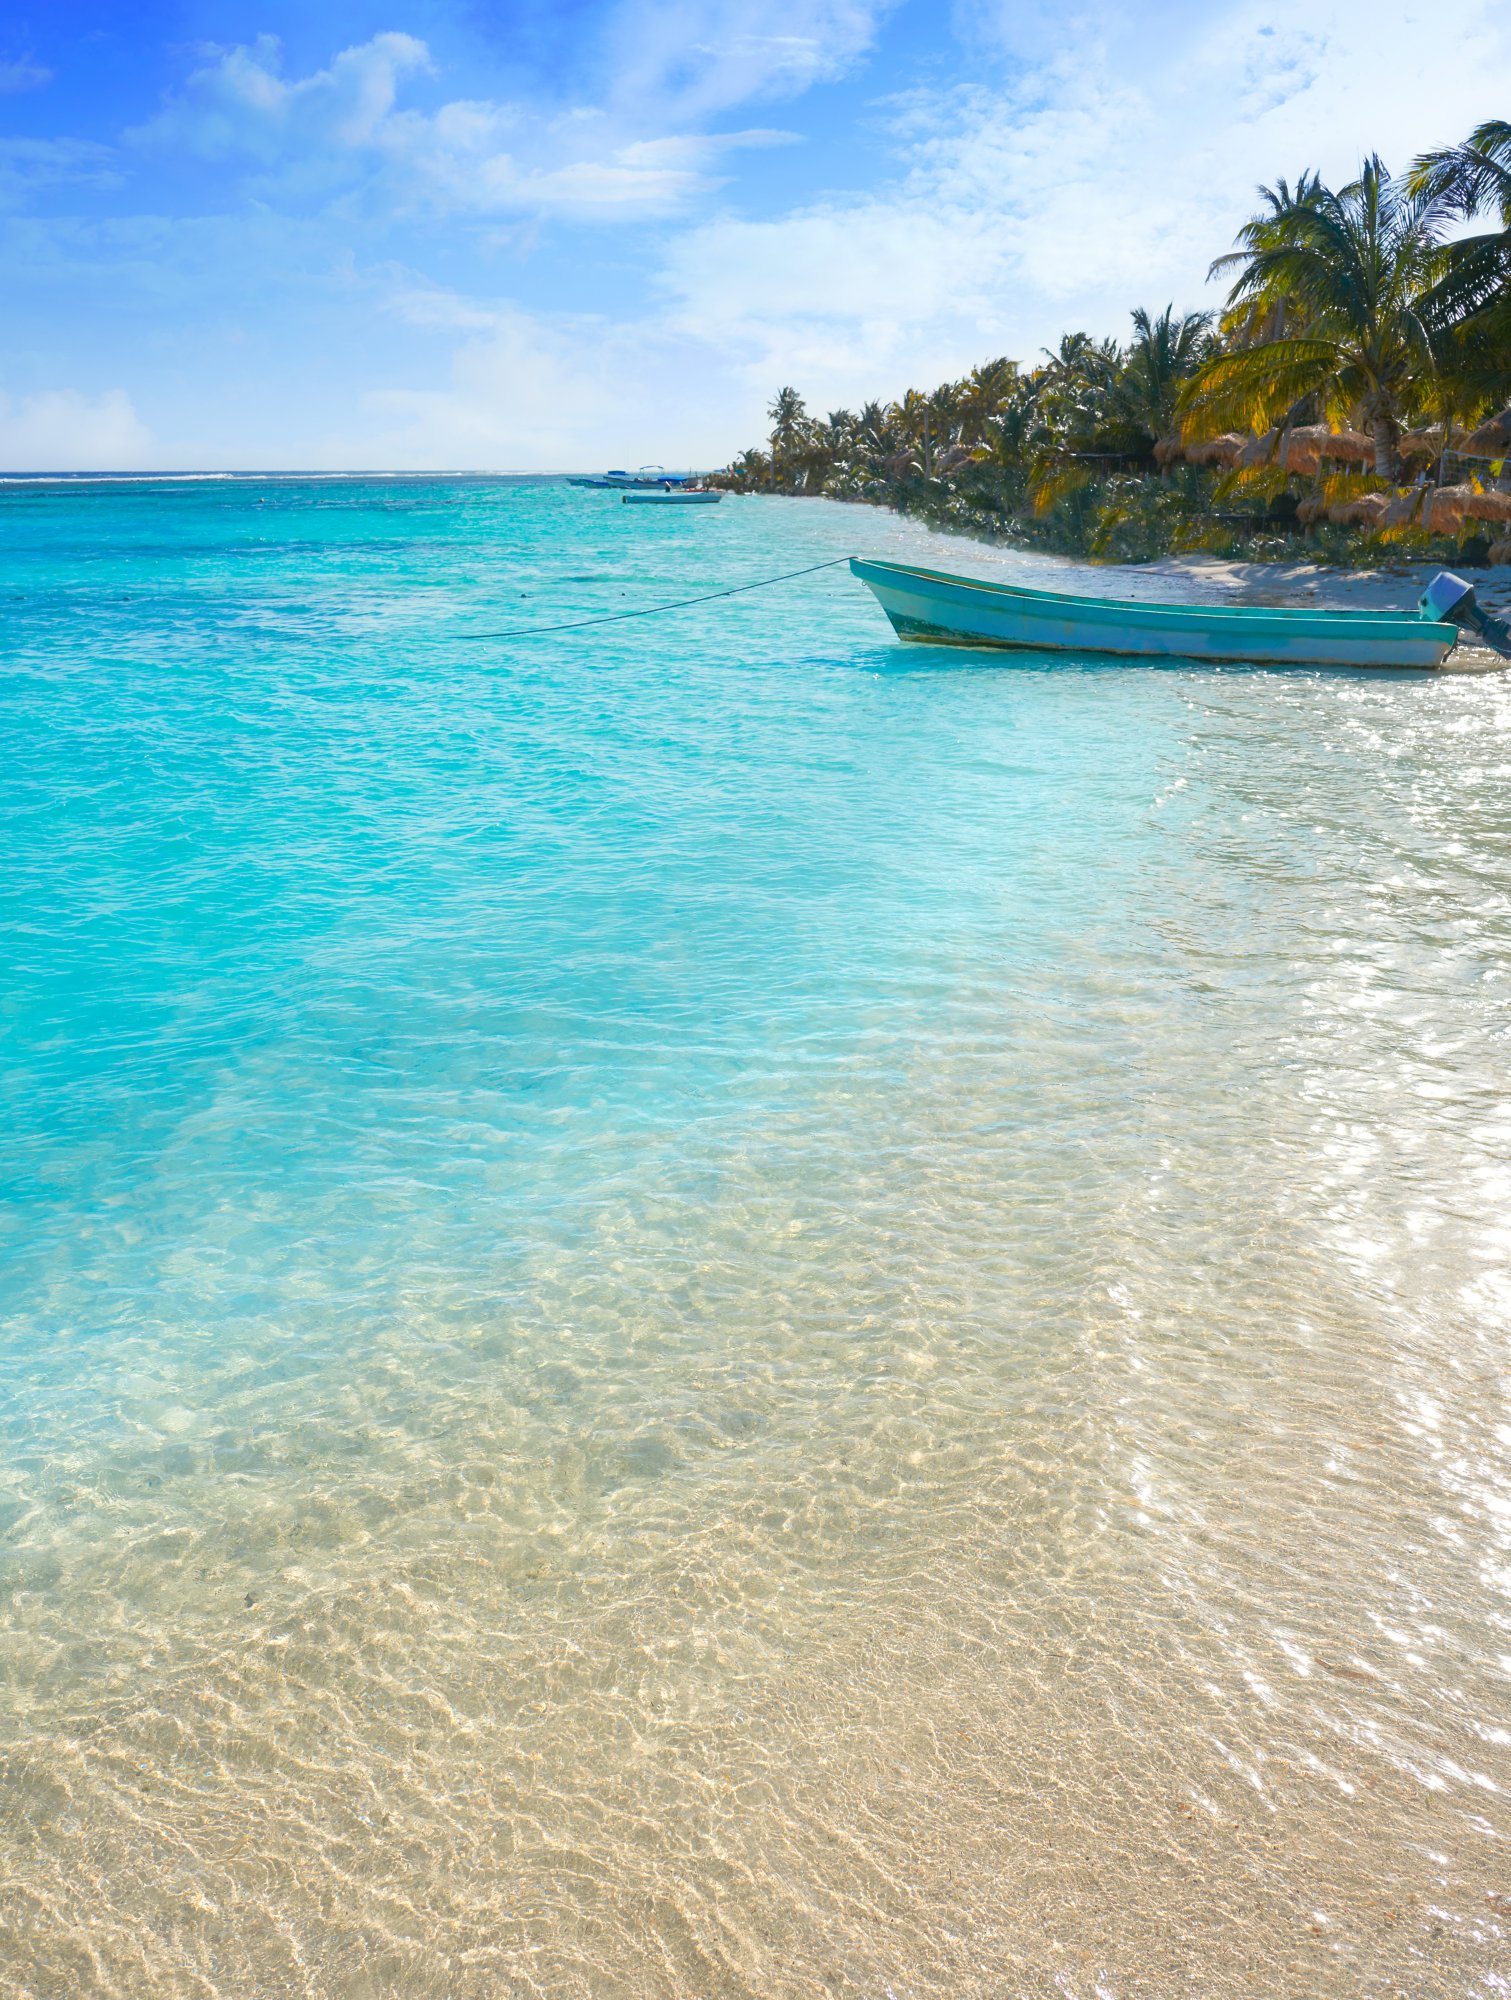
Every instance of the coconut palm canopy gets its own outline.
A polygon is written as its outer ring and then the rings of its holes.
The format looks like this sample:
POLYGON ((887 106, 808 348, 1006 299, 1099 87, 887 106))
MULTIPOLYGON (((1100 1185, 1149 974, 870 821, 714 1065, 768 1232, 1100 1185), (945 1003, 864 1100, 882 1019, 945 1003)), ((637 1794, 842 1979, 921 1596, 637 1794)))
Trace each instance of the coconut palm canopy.
POLYGON ((1031 366, 1000 356, 941 386, 810 419, 796 389, 784 388, 772 403, 770 446, 747 452, 726 476, 726 484, 884 501, 988 533, 1015 533, 1101 553, 1127 549, 1126 523, 1135 515, 1162 523, 1140 546, 1194 545, 1230 507, 1296 521, 1342 517, 1421 526, 1431 509, 1392 506, 1388 487, 1442 465, 1447 452, 1511 452, 1511 121, 1489 121, 1462 143, 1422 157, 1401 177, 1372 154, 1353 181, 1335 190, 1310 171, 1260 190, 1261 204, 1211 270, 1229 286, 1219 314, 1136 308, 1126 343, 1071 331, 1031 366), (1359 507, 1371 480, 1383 504, 1359 507), (1321 504, 1301 507, 1310 480, 1321 504))
POLYGON ((1486 398, 1511 399, 1511 122, 1491 119, 1477 128, 1464 143, 1426 155, 1415 164, 1410 181, 1412 193, 1432 201, 1438 210, 1458 222, 1489 218, 1492 228, 1455 238, 1446 245, 1440 296, 1449 325, 1446 360, 1465 400, 1471 404, 1486 398))
POLYGON ((1239 231, 1238 249, 1214 261, 1212 275, 1235 273, 1224 324, 1227 343, 1186 385, 1182 401, 1183 426, 1194 435, 1238 425, 1261 430, 1295 415, 1301 409, 1338 421, 1357 411, 1373 437, 1375 470, 1384 479, 1399 470, 1398 441, 1406 412, 1436 377, 1441 324, 1437 289, 1445 271, 1440 245, 1445 204, 1427 188, 1414 193, 1372 156, 1357 179, 1336 193, 1310 175, 1262 191, 1266 207, 1239 231), (1256 306, 1262 313, 1261 331, 1254 333, 1256 306))

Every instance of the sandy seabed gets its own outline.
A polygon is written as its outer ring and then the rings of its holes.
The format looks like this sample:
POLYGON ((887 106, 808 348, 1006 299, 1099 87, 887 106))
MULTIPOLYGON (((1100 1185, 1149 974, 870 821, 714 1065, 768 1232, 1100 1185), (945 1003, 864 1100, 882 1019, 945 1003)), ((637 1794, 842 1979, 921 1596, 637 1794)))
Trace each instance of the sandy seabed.
POLYGON ((562 490, 432 493, 376 488, 72 498, 28 528, 36 571, 0 626, 0 896, 9 1205, 0 1242, 0 1997, 53 2000, 1504 2000, 1511 1957, 1511 1551, 1510 680, 1020 659, 901 645, 840 561, 854 549, 1064 587, 1171 596, 1238 590, 1410 608, 1420 580, 1202 563, 1115 573, 946 540, 875 512, 753 498, 680 520, 562 490), (508 622, 657 601, 824 562, 784 591, 480 660, 451 636, 508 622))

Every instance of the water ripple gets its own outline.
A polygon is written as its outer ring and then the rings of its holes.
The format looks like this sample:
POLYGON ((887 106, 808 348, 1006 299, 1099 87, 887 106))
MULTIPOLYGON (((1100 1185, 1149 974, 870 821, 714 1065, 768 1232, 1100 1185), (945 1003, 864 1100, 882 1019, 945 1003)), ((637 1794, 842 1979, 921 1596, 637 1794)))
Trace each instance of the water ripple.
POLYGON ((1511 1623, 1507 1043, 1511 694, 1502 682, 1019 666, 896 648, 863 595, 831 575, 666 621, 479 653, 464 628, 651 599, 845 550, 941 554, 918 530, 859 510, 749 500, 665 521, 548 484, 268 485, 0 497, 19 530, 7 545, 0 964, 6 1139, 0 1233, 0 1994, 424 1996, 1135 1995, 1481 1995, 1504 1990, 1511 1623))

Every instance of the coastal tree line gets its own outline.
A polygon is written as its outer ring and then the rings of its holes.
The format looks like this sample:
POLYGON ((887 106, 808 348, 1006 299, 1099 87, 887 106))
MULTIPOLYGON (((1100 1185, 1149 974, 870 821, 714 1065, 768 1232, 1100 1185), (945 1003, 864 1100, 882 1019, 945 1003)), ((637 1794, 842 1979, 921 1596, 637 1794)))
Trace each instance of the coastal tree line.
POLYGON ((718 477, 729 488, 880 502, 957 529, 1114 559, 1137 559, 1175 549, 1242 547, 1266 555, 1299 532, 1313 534, 1342 556, 1366 540, 1435 549, 1448 542, 1462 561, 1511 561, 1511 123, 1494 119, 1396 176, 1373 155, 1350 184, 1333 190, 1312 173, 1261 190, 1261 206, 1210 270, 1230 287, 1218 312, 1134 311, 1127 342, 1070 333, 1031 367, 1000 357, 928 392, 910 388, 898 401, 811 415, 795 388, 782 388, 771 405, 771 434, 718 477))

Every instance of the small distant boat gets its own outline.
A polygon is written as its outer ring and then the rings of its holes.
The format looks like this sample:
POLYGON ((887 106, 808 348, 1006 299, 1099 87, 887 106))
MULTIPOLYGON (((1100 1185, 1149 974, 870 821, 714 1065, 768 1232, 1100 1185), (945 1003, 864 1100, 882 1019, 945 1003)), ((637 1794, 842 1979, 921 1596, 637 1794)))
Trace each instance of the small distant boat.
POLYGON ((1325 665, 1370 668, 1432 669, 1440 666, 1460 636, 1457 624, 1470 622, 1460 603, 1451 613, 1430 585, 1418 614, 1250 606, 1169 604, 1109 599, 1023 588, 892 563, 851 559, 851 572, 871 589, 898 635, 907 640, 967 646, 1263 664, 1325 665))
POLYGON ((622 497, 622 504, 695 505, 719 503, 724 497, 722 490, 697 487, 668 487, 660 490, 625 492, 622 497))
POLYGON ((640 467, 634 474, 623 470, 611 470, 599 477, 572 477, 566 482, 573 487, 602 490, 652 489, 693 483, 698 475, 692 473, 669 474, 659 464, 640 467))

